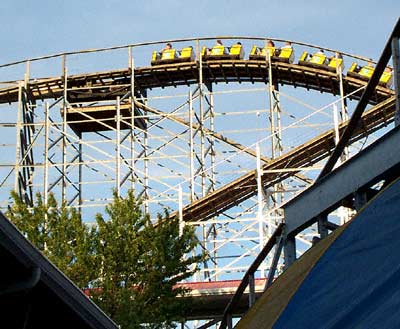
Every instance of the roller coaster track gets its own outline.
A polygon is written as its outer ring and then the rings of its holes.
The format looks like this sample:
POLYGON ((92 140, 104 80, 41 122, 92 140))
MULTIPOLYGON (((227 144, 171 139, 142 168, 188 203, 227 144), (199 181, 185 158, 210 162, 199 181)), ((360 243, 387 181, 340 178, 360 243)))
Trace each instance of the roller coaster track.
MULTIPOLYGON (((202 81, 206 83, 251 82, 268 82, 268 62, 256 60, 220 60, 201 63, 193 62, 134 68, 134 81, 135 91, 183 85, 199 84, 200 79, 200 67, 202 67, 202 81)), ((68 101, 75 103, 115 100, 116 96, 126 95, 129 90, 131 81, 131 69, 123 69, 111 71, 40 79, 28 82, 29 95, 34 99, 59 98, 63 96, 65 80, 68 88, 68 101)), ((272 160, 264 158, 262 181, 266 188, 297 173, 292 171, 285 171, 286 168, 297 168, 299 173, 301 167, 313 165, 328 155, 335 146, 333 130, 329 130, 279 157, 272 160)), ((197 221, 209 219, 236 205, 255 194, 257 190, 256 171, 254 170, 183 208, 183 217, 184 221, 197 221)), ((316 90, 336 95, 340 93, 340 80, 337 74, 325 69, 278 62, 271 62, 273 83, 316 90)), ((383 127, 393 120, 394 112, 394 91, 379 85, 370 101, 374 107, 364 114, 361 123, 351 139, 354 142, 383 127)), ((343 81, 344 94, 354 99, 359 99, 367 82, 355 78, 344 76, 343 81)), ((18 101, 19 85, 0 89, 0 103, 12 103, 18 101)), ((72 121, 85 120, 85 111, 92 111, 91 116, 95 117, 96 109, 88 107, 75 107, 70 110, 72 121), (78 113, 82 113, 81 119, 78 113)), ((242 146, 212 131, 206 132, 242 150, 242 146)), ((75 128, 81 131, 91 131, 87 123, 75 123, 75 128)), ((346 123, 341 123, 340 132, 345 128, 346 123)), ((105 109, 100 106, 98 113, 105 109)), ((144 106, 137 103, 137 107, 144 106)))
MULTIPOLYGON (((115 100, 116 95, 124 95, 129 88, 131 77, 130 68, 111 71, 86 74, 72 75, 67 77, 68 98, 72 102, 92 102, 106 100, 115 100)), ((317 90, 335 95, 339 95, 339 78, 337 74, 327 70, 300 65, 277 62, 272 62, 272 75, 276 83, 317 90)), ((138 68, 134 68, 135 90, 142 90, 183 85, 199 84, 199 62, 170 64, 138 68)), ((268 65, 265 61, 253 60, 221 60, 217 61, 209 61, 202 63, 203 82, 208 83, 249 82, 253 83, 260 82, 268 83, 268 65)), ((29 82, 29 91, 32 98, 41 100, 62 97, 64 90, 64 77, 59 77, 36 79, 29 82)), ((343 80, 344 94, 352 94, 352 98, 358 99, 361 95, 362 91, 354 93, 359 88, 366 85, 365 81, 345 76, 343 80)), ((18 101, 18 83, 12 86, 0 89, 0 103, 10 103, 18 101)), ((393 91, 382 86, 378 86, 374 95, 371 100, 372 103, 378 103, 386 99, 393 91)))
MULTIPOLYGON (((329 155, 335 146, 335 132, 333 129, 325 132, 279 157, 270 161, 262 167, 264 173, 261 177, 263 186, 268 188, 296 173, 292 171, 285 172, 285 168, 299 168, 313 165, 329 155)), ((215 216, 249 198, 257 193, 257 170, 253 170, 230 183, 183 208, 183 219, 186 221, 197 221, 210 219, 215 216)), ((395 109, 395 98, 391 97, 372 108, 363 115, 360 124, 352 136, 350 144, 365 137, 393 121, 395 109)), ((339 131, 340 133, 346 128, 347 122, 340 124, 339 131)))

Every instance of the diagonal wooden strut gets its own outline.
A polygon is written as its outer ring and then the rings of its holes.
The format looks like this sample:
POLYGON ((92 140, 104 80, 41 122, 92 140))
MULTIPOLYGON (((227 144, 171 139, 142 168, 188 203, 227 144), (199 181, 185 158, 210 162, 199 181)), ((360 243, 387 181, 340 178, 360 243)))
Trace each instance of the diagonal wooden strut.
MULTIPOLYGON (((257 191, 256 170, 253 170, 202 198, 190 204, 183 208, 183 221, 202 221, 207 220, 238 204, 254 195, 257 191)), ((262 183, 264 187, 269 187, 293 175, 293 172, 279 172, 279 169, 292 168, 299 168, 312 165, 327 157, 335 147, 335 131, 332 129, 325 132, 264 165, 262 169, 264 173, 262 177, 262 183)), ((360 124, 356 128, 350 141, 354 142, 385 126, 393 121, 395 109, 395 97, 393 96, 372 108, 362 115, 360 124)), ((344 122, 339 127, 339 131, 343 132, 349 122, 344 122)))

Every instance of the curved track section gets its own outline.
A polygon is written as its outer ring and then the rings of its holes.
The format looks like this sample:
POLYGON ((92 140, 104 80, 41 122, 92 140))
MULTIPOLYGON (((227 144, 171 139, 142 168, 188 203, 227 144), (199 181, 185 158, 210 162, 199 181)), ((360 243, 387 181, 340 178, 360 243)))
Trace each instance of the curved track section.
MULTIPOLYGON (((86 74, 72 75, 67 77, 68 96, 71 101, 78 102, 93 102, 105 100, 114 100, 117 95, 122 96, 128 91, 131 79, 130 69, 119 70, 86 74)), ((339 78, 337 74, 323 68, 319 69, 297 64, 290 64, 278 62, 272 62, 272 69, 273 83, 283 84, 330 93, 334 95, 339 95, 339 78)), ((143 90, 156 88, 175 87, 181 85, 199 84, 200 62, 195 62, 170 64, 138 68, 134 68, 135 90, 143 90)), ((259 82, 268 83, 268 63, 264 61, 248 60, 222 60, 218 61, 208 61, 201 64, 202 68, 203 83, 259 82)), ((29 82, 29 91, 33 98, 42 100, 52 98, 56 99, 63 96, 64 86, 64 77, 38 79, 29 82)), ((363 91, 354 92, 366 85, 366 81, 344 76, 343 81, 344 93, 347 95, 352 94, 351 98, 358 99, 363 91)), ((0 89, 0 103, 10 103, 18 101, 18 85, 0 89)), ((375 94, 371 101, 375 103, 379 103, 395 93, 390 89, 378 85, 375 94)))

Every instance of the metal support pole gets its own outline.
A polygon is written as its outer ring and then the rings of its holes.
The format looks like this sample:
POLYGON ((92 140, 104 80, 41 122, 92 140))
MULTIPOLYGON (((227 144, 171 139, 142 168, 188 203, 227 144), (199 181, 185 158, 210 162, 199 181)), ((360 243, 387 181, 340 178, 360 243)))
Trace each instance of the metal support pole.
MULTIPOLYGON (((211 150, 210 148, 211 168, 211 191, 215 191, 215 184, 216 180, 215 175, 216 177, 215 170, 215 154, 216 156, 215 147, 215 138, 212 134, 209 138, 211 145, 210 144, 211 150)), ((212 91, 211 84, 209 88, 210 96, 210 108, 209 112, 210 124, 210 130, 214 132, 215 130, 215 126, 214 122, 215 118, 214 107, 214 95, 212 91)))
POLYGON ((260 148, 258 143, 256 144, 257 162, 257 195, 258 207, 258 211, 259 233, 259 246, 260 250, 262 250, 264 243, 264 239, 263 218, 264 198, 262 186, 262 170, 260 156, 260 148))
POLYGON ((273 259, 270 268, 268 275, 267 281, 265 285, 264 291, 272 285, 275 275, 275 274, 278 264, 282 250, 283 244, 283 236, 281 235, 276 239, 278 240, 275 246, 275 250, 273 259))
MULTIPOLYGON (((144 205, 145 213, 149 213, 149 172, 148 141, 148 132, 147 128, 144 132, 143 144, 144 152, 144 196, 145 194, 144 205)), ((144 110, 144 114, 147 119, 147 110, 144 110)), ((147 96, 146 94, 146 98, 144 101, 145 105, 147 105, 147 96)))
POLYGON ((34 171, 33 146, 33 136, 35 131, 34 120, 34 109, 30 103, 28 88, 29 74, 29 65, 27 65, 26 82, 23 89, 24 90, 23 105, 23 118, 24 126, 23 130, 24 142, 22 150, 23 150, 23 163, 23 170, 26 189, 27 200, 28 204, 33 205, 33 177, 34 171))
MULTIPOLYGON (((49 144, 49 106, 48 102, 45 102, 45 118, 44 127, 45 131, 44 152, 44 171, 43 198, 44 204, 47 209, 48 206, 48 178, 49 160, 48 156, 49 144)), ((48 211, 46 211, 44 215, 45 219, 44 225, 44 229, 47 230, 48 222, 48 211)), ((48 246, 46 240, 44 243, 44 250, 46 251, 48 250, 48 246)))
POLYGON ((18 83, 18 106, 16 128, 16 158, 14 172, 15 170, 15 180, 14 187, 20 198, 29 206, 33 205, 33 182, 34 164, 32 147, 34 142, 32 137, 35 131, 33 110, 30 106, 29 101, 28 85, 29 75, 29 63, 27 66, 24 81, 18 83))
MULTIPOLYGON (((205 249, 205 250, 209 250, 208 243, 207 235, 206 224, 204 223, 203 222, 201 226, 202 232, 201 231, 202 237, 202 244, 205 249)), ((205 279, 209 279, 210 277, 210 272, 208 269, 207 260, 204 263, 206 269, 207 267, 207 271, 204 272, 204 275, 205 279)), ((219 280, 218 279, 217 275, 214 276, 215 280, 219 280)))
POLYGON ((335 144, 336 146, 339 141, 340 138, 339 131, 338 112, 338 110, 336 104, 333 104, 333 121, 334 125, 335 139, 335 144))
MULTIPOLYGON (((199 126, 198 130, 200 134, 200 166, 199 170, 201 181, 201 195, 203 198, 206 194, 206 175, 205 168, 206 170, 205 163, 205 144, 204 121, 205 121, 204 108, 203 75, 203 65, 201 53, 199 39, 196 42, 197 57, 199 60, 199 115, 198 120, 199 126)), ((204 224, 202 226, 202 241, 203 245, 207 250, 207 231, 204 224)))
MULTIPOLYGON (((258 211, 257 218, 258 222, 259 236, 259 248, 261 252, 264 246, 264 220, 263 216, 264 202, 264 197, 262 185, 262 168, 261 163, 260 148, 258 143, 256 144, 257 164, 257 191, 258 211)), ((260 267, 261 277, 265 277, 265 266, 262 264, 260 267)))
MULTIPOLYGON (((339 83, 340 99, 341 109, 340 114, 341 118, 341 122, 345 122, 349 119, 347 105, 347 101, 345 97, 344 91, 343 76, 343 72, 342 65, 339 65, 339 54, 335 52, 336 62, 336 71, 339 77, 339 83)), ((341 225, 348 221, 350 217, 349 209, 342 207, 338 209, 340 220, 341 225)), ((346 146, 343 151, 342 156, 341 154, 340 160, 343 164, 349 157, 349 148, 346 146)), ((339 136, 339 138, 335 139, 335 144, 336 146, 340 139, 339 132, 337 135, 335 129, 335 136, 339 136)))
MULTIPOLYGON (((276 143, 275 148, 275 156, 278 157, 282 155, 283 148, 282 143, 282 136, 281 113, 280 100, 279 89, 278 84, 275 84, 272 94, 273 100, 273 112, 276 117, 276 125, 274 133, 276 137, 275 142, 276 143)), ((284 187, 283 183, 277 183, 279 184, 274 184, 272 196, 274 201, 272 206, 275 208, 280 204, 282 204, 284 200, 284 187)), ((281 212, 277 209, 274 214, 276 218, 282 216, 281 212)), ((272 78, 272 68, 271 70, 271 80, 272 78)), ((269 235, 270 237, 272 233, 270 231, 269 235)))
POLYGON ((45 119, 44 126, 45 130, 44 151, 44 183, 43 192, 44 204, 47 205, 48 201, 48 184, 49 162, 48 154, 49 146, 49 127, 50 129, 49 120, 49 106, 48 102, 45 102, 45 119))
POLYGON ((290 236, 286 236, 284 242, 284 251, 285 269, 287 269, 296 259, 296 248, 295 237, 290 236))
POLYGON ((26 69, 24 83, 25 88, 27 88, 28 84, 29 84, 30 76, 30 61, 29 59, 26 63, 26 69))
POLYGON ((62 58, 62 71, 64 84, 63 95, 63 108, 62 143, 62 190, 61 194, 62 198, 62 203, 66 202, 66 188, 67 183, 66 179, 67 171, 67 75, 66 58, 66 54, 62 58))
POLYGON ((120 98, 121 97, 117 96, 116 107, 116 191, 118 198, 120 195, 120 188, 121 174, 120 169, 121 171, 120 165, 121 167, 120 142, 120 98))
POLYGON ((273 103, 274 96, 273 94, 274 90, 274 86, 272 80, 272 67, 271 58, 269 50, 267 52, 268 69, 269 97, 270 115, 269 119, 270 119, 271 143, 271 159, 275 159, 275 128, 274 101, 273 103))
POLYGON ((194 168, 194 158, 195 154, 194 147, 194 140, 193 119, 193 97, 191 89, 189 92, 189 131, 190 137, 189 135, 190 159, 190 200, 192 203, 195 199, 195 187, 194 168))
POLYGON ((392 45, 392 53, 393 71, 394 83, 396 102, 395 123, 397 127, 400 123, 400 60, 399 41, 399 37, 393 37, 391 47, 392 45))
MULTIPOLYGON (((199 115, 200 137, 200 167, 201 183, 202 197, 206 196, 206 188, 205 155, 205 141, 204 124, 205 118, 204 114, 203 87, 203 83, 202 64, 200 64, 199 73, 199 91, 200 95, 199 100, 199 115)), ((202 63, 201 58, 199 63, 202 63)))
POLYGON ((271 138, 271 158, 273 159, 277 156, 281 155, 282 150, 281 139, 281 114, 278 87, 278 85, 273 82, 272 65, 271 56, 268 50, 268 69, 269 91, 270 120, 271 138))
POLYGON ((26 186, 29 204, 33 205, 33 176, 34 168, 33 149, 32 151, 33 143, 33 135, 35 130, 34 121, 34 107, 31 106, 29 94, 30 67, 30 61, 27 61, 26 66, 25 78, 24 85, 24 89, 25 95, 23 99, 24 104, 23 107, 23 112, 24 122, 27 125, 24 127, 24 131, 26 143, 23 156, 24 171, 26 175, 26 186))
POLYGON ((342 67, 343 66, 339 65, 339 57, 337 53, 335 54, 336 60, 336 71, 339 77, 339 88, 341 103, 341 117, 342 121, 344 121, 348 120, 348 114, 346 101, 344 92, 343 77, 343 72, 342 67))
POLYGON ((25 74, 25 80, 19 83, 18 90, 18 108, 16 128, 16 151, 15 174, 15 190, 23 201, 28 205, 33 205, 33 177, 34 169, 33 152, 32 148, 33 144, 33 134, 35 130, 33 121, 34 119, 33 111, 30 106, 29 101, 28 85, 27 84, 29 73, 29 65, 27 65, 27 71, 25 74))
POLYGON ((82 135, 80 132, 78 135, 79 141, 78 150, 79 154, 78 156, 79 166, 78 171, 79 169, 78 176, 78 194, 79 192, 78 198, 79 212, 81 213, 83 201, 82 189, 83 183, 83 152, 82 135))
MULTIPOLYGON (((271 144, 271 158, 274 159, 280 156, 283 150, 282 145, 282 138, 281 115, 280 102, 279 97, 278 84, 275 84, 273 80, 272 64, 271 55, 268 49, 267 53, 268 63, 269 96, 270 116, 271 144)), ((274 184, 271 193, 269 193, 271 201, 270 207, 274 209, 279 204, 283 202, 284 197, 283 190, 284 192, 283 184, 274 184)), ((278 210, 277 210, 270 214, 268 221, 270 222, 268 224, 269 228, 273 223, 272 222, 274 217, 276 218, 281 216, 278 210)), ((272 230, 269 230, 269 236, 271 235, 272 230)))
POLYGON ((317 220, 318 228, 318 233, 320 234, 320 238, 322 239, 328 236, 328 231, 327 224, 328 220, 327 215, 322 215, 318 216, 318 222, 317 220))
MULTIPOLYGON (((341 116, 341 122, 344 122, 348 120, 348 116, 347 103, 344 92, 343 77, 343 72, 342 65, 339 65, 339 54, 337 53, 335 54, 336 60, 336 71, 339 77, 339 86, 341 110, 340 112, 341 116)), ((341 161, 344 162, 348 159, 349 155, 349 152, 348 147, 345 147, 343 153, 341 157, 341 161)))
POLYGON ((254 273, 249 275, 249 308, 251 308, 255 303, 256 298, 255 293, 255 280, 254 273))
POLYGON ((367 193, 366 192, 362 190, 359 190, 355 192, 354 197, 354 207, 357 211, 357 212, 361 210, 361 209, 368 201, 367 193))
MULTIPOLYGON (((333 120, 334 124, 335 140, 335 145, 337 145, 340 139, 339 129, 338 110, 336 103, 334 103, 333 106, 333 120)), ((349 218, 349 214, 348 210, 342 207, 338 209, 338 214, 340 218, 340 221, 342 224, 346 222, 349 218)), ((338 160, 338 164, 340 165, 341 163, 346 161, 348 157, 348 149, 347 146, 344 150, 343 154, 341 156, 338 160)), ((343 107, 342 109, 342 113, 341 114, 343 120, 343 107)), ((323 238, 322 234, 321 233, 321 238, 323 238)))
POLYGON ((135 85, 135 72, 134 59, 132 53, 132 48, 130 47, 128 48, 129 60, 129 66, 131 74, 130 85, 130 95, 129 99, 131 115, 131 129, 130 133, 131 153, 130 169, 131 173, 131 189, 134 190, 135 188, 135 107, 134 103, 135 99, 135 93, 134 89, 135 85))
MULTIPOLYGON (((216 161, 215 160, 216 153, 215 148, 215 139, 214 135, 210 135, 208 139, 210 144, 210 148, 211 174, 210 172, 211 177, 210 181, 211 185, 209 191, 215 191, 216 180, 215 165, 216 161)), ((213 133, 215 130, 215 124, 214 119, 215 121, 214 104, 214 96, 211 83, 208 85, 209 95, 209 115, 210 129, 213 133)), ((213 245, 214 255, 213 253, 215 267, 218 267, 218 254, 217 249, 218 251, 217 244, 217 229, 214 223, 210 228, 211 233, 213 241, 213 245)))
MULTIPOLYGON (((278 84, 276 83, 274 87, 273 93, 274 111, 276 114, 276 120, 277 124, 275 135, 276 135, 277 143, 276 148, 278 157, 282 155, 283 148, 282 141, 282 133, 281 114, 280 97, 278 84)), ((272 75, 272 70, 271 73, 272 75)))
POLYGON ((19 193, 20 198, 23 199, 23 195, 21 195, 21 191, 19 187, 19 180, 20 162, 21 144, 22 114, 22 82, 19 82, 18 91, 18 107, 17 112, 16 133, 16 142, 15 171, 15 179, 14 188, 15 192, 19 193))
POLYGON ((183 196, 182 189, 181 185, 179 185, 178 190, 178 194, 179 206, 178 204, 179 212, 179 236, 180 238, 183 234, 184 227, 183 214, 183 196))

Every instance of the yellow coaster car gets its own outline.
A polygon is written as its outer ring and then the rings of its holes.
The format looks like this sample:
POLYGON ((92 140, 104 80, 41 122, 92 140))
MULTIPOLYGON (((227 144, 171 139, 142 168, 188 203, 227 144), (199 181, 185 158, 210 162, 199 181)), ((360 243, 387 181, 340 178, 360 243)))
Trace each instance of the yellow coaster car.
POLYGON ((249 59, 254 60, 268 60, 268 57, 272 58, 275 57, 276 53, 277 53, 276 48, 271 46, 265 47, 257 47, 255 44, 252 48, 251 53, 250 51, 249 59))
POLYGON ((384 71, 379 81, 380 84, 388 88, 390 88, 392 84, 393 80, 393 74, 391 70, 389 71, 384 71))
POLYGON ((204 46, 202 49, 201 54, 203 60, 207 60, 230 59, 243 59, 244 57, 244 51, 243 46, 239 43, 235 44, 230 47, 226 47, 222 45, 216 45, 209 49, 204 46))
POLYGON ((243 59, 244 57, 244 50, 241 44, 235 44, 230 47, 229 52, 230 58, 235 59, 243 59))
POLYGON ((151 65, 158 65, 175 63, 186 62, 193 62, 194 60, 194 56, 193 47, 189 46, 191 47, 186 47, 179 51, 175 49, 168 49, 160 52, 154 51, 153 52, 151 61, 151 65))
POLYGON ((280 49, 275 48, 277 47, 269 46, 261 48, 254 45, 250 53, 249 58, 251 60, 262 60, 267 61, 269 56, 271 58, 271 62, 276 61, 289 63, 293 63, 294 59, 294 51, 292 47, 283 47, 280 49))
POLYGON ((301 65, 313 67, 318 68, 327 68, 328 66, 328 61, 327 57, 324 53, 320 52, 311 55, 306 51, 305 50, 299 60, 299 64, 301 65))
POLYGON ((370 79, 374 71, 374 68, 371 66, 365 66, 363 67, 362 67, 358 73, 360 75, 363 77, 367 78, 365 79, 370 79))
POLYGON ((333 72, 337 72, 338 68, 339 70, 339 67, 342 73, 344 69, 344 65, 343 58, 335 57, 333 57, 329 60, 328 69, 329 70, 333 72))
MULTIPOLYGON (((370 65, 364 66, 362 67, 358 66, 358 64, 354 62, 347 73, 347 76, 368 81, 371 77, 374 71, 374 67, 370 65)), ((382 86, 389 88, 391 87, 393 80, 393 74, 391 69, 387 68, 383 73, 381 77, 380 76, 379 84, 382 86)))
POLYGON ((301 65, 312 67, 320 69, 324 69, 328 70, 332 72, 336 72, 339 67, 343 73, 344 67, 344 63, 343 58, 339 57, 328 57, 321 51, 318 52, 312 55, 308 54, 308 52, 304 51, 298 62, 300 66, 301 65))
POLYGON ((294 51, 292 47, 290 47, 284 46, 286 47, 282 47, 279 51, 279 53, 277 57, 274 57, 274 61, 275 60, 282 62, 290 63, 290 64, 294 62, 294 51))
POLYGON ((361 67, 355 62, 354 61, 347 72, 347 76, 357 78, 359 79, 362 78, 359 74, 361 67))

